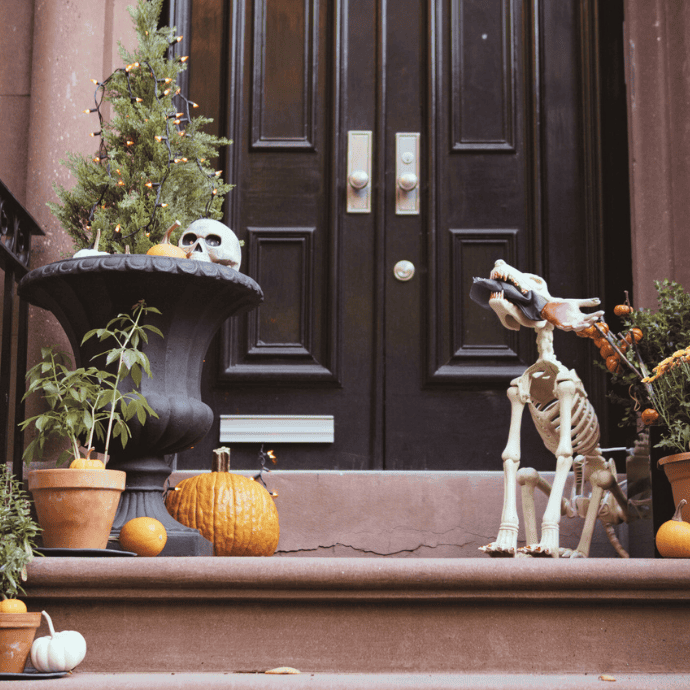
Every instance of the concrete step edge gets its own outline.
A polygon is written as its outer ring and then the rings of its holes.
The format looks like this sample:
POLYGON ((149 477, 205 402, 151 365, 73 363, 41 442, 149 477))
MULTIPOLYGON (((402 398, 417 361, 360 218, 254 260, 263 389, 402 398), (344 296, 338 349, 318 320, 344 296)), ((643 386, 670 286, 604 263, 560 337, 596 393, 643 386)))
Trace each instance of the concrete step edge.
MULTIPOLYGON (((269 675, 262 673, 81 673, 77 671, 59 681, 59 690, 193 690, 197 688, 205 690, 455 690, 587 690, 591 688, 603 689, 610 685, 613 690, 676 690, 688 686, 690 680, 687 674, 553 674, 543 675, 521 674, 422 674, 418 673, 370 674, 301 673, 297 675, 269 675)), ((47 689, 45 680, 28 680, 21 683, 22 690, 47 689)))

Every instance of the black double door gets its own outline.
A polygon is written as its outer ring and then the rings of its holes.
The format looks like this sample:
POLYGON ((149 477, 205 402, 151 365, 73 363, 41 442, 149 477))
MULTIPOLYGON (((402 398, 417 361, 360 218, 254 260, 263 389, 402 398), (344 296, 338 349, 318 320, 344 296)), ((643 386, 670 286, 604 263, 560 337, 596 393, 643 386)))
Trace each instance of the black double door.
MULTIPOLYGON (((606 287, 602 147, 602 108, 600 10, 594 0, 232 0, 220 10, 217 2, 195 0, 189 6, 190 96, 215 118, 214 130, 235 140, 221 166, 235 187, 227 199, 227 222, 245 242, 242 270, 261 284, 266 300, 257 312, 228 323, 208 354, 202 393, 217 415, 216 427, 198 447, 180 456, 180 466, 206 466, 224 415, 289 415, 292 419, 333 416, 334 442, 283 442, 276 448, 282 469, 500 469, 510 414, 504 388, 536 357, 533 332, 507 333, 492 314, 479 308, 467 298, 473 275, 486 276, 497 258, 547 278, 552 294, 570 297, 602 295, 606 287)), ((558 335, 557 354, 564 363, 577 368, 595 402, 602 401, 603 379, 592 368, 593 352, 579 338, 558 335)), ((553 463, 526 423, 525 463, 548 468, 553 463)), ((256 467, 257 443, 231 442, 235 466, 256 467)))

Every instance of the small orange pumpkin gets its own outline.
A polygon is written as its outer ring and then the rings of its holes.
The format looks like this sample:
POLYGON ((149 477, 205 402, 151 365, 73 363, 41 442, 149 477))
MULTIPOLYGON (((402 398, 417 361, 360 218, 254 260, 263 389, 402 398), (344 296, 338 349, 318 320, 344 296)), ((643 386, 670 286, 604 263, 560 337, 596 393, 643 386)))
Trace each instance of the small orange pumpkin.
POLYGON ((196 529, 214 545, 214 556, 269 556, 274 553, 279 541, 279 528, 278 513, 272 497, 261 484, 247 477, 229 472, 229 449, 218 449, 214 454, 213 472, 184 479, 166 497, 166 507, 174 519, 191 528, 196 529))
POLYGON ((70 465, 70 469, 105 469, 105 465, 101 460, 90 457, 91 453, 96 449, 91 447, 84 458, 75 458, 70 465))
POLYGON ((585 328, 580 331, 576 331, 576 335, 580 337, 587 338, 592 338, 599 334, 598 333, 597 329, 592 325, 585 328))
POLYGON ((16 599, 5 599, 0 602, 0 613, 10 613, 14 614, 21 613, 27 613, 27 608, 25 603, 20 600, 16 599))
POLYGON ((641 414, 641 418, 644 424, 648 426, 654 423, 659 417, 659 413, 655 409, 651 408, 646 408, 641 414))
POLYGON ((684 521, 681 516, 682 507, 686 505, 687 501, 683 498, 679 503, 672 518, 661 525, 656 535, 656 545, 659 552, 663 557, 670 558, 690 558, 690 524, 684 521))
POLYGON ((166 256, 176 258, 187 258, 187 254, 184 250, 170 242, 170 235, 182 224, 178 221, 175 221, 165 233, 160 243, 151 247, 147 252, 147 255, 166 256))
POLYGON ((612 373, 622 373, 623 369, 621 364, 618 355, 615 355, 607 357, 606 362, 606 366, 608 370, 612 373))
POLYGON ((605 359, 616 354, 615 350, 611 344, 606 342, 600 347, 600 352, 601 356, 605 359))
POLYGON ((629 315, 633 310, 632 306, 625 304, 621 304, 614 307, 614 315, 620 316, 629 315))

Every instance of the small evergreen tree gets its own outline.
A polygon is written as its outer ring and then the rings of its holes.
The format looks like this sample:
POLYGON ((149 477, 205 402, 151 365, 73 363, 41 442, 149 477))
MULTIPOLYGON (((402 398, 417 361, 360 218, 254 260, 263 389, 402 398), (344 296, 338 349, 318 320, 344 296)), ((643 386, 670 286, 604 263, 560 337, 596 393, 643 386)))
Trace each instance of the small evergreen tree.
POLYGON ((198 106, 184 97, 176 85, 177 75, 187 68, 186 57, 173 57, 171 49, 180 39, 170 27, 157 28, 163 0, 138 0, 136 6, 127 8, 134 22, 138 39, 138 48, 131 54, 119 43, 119 53, 125 64, 102 82, 96 80, 95 107, 84 112, 98 115, 98 129, 91 135, 100 139, 99 151, 91 158, 71 153, 63 163, 78 181, 71 191, 59 185, 53 186, 61 204, 47 204, 73 240, 76 250, 93 246, 96 233, 100 229, 99 250, 123 254, 127 245, 133 253, 144 253, 161 239, 167 228, 176 220, 181 221, 181 232, 193 221, 202 217, 220 219, 223 196, 231 189, 208 162, 217 157, 219 147, 229 145, 231 141, 204 132, 201 128, 212 120, 202 117, 192 117, 190 111, 198 106), (104 101, 111 104, 112 120, 106 121, 102 113, 104 101))

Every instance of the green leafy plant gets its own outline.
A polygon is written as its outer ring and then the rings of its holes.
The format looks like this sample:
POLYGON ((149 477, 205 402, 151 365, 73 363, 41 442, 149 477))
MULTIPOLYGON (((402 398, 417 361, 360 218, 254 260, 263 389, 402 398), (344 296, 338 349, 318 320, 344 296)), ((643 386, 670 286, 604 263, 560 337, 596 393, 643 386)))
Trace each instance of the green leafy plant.
POLYGON ((34 539, 41 529, 31 516, 29 500, 20 483, 13 475, 9 467, 3 464, 0 469, 0 592, 4 599, 12 599, 24 591, 20 583, 27 580, 26 566, 33 560, 34 539))
POLYGON ((121 392, 118 387, 125 377, 130 376, 135 385, 139 387, 144 373, 151 377, 150 361, 139 348, 142 343, 148 342, 148 332, 164 337, 162 332, 153 325, 140 323, 146 314, 161 314, 158 310, 140 301, 133 307, 132 314, 119 314, 103 328, 91 330, 84 336, 82 343, 94 337, 102 341, 114 341, 111 347, 93 358, 104 358, 104 367, 116 365, 109 370, 92 366, 73 369, 69 355, 49 347, 42 349, 42 360, 27 372, 28 386, 24 398, 37 393, 42 394, 48 406, 47 411, 23 421, 19 426, 23 430, 32 425, 36 430, 36 436, 26 447, 23 457, 26 464, 42 458, 47 440, 52 437, 69 439, 71 449, 62 451, 57 461, 58 466, 79 455, 80 443, 91 449, 95 437, 106 445, 104 452, 107 460, 111 438, 118 438, 124 448, 131 435, 128 422, 135 417, 144 425, 148 415, 158 416, 139 391, 121 392))
POLYGON ((92 157, 69 153, 63 163, 77 180, 71 189, 54 186, 60 202, 47 204, 74 241, 75 249, 93 247, 96 235, 100 230, 100 250, 111 253, 124 253, 128 245, 133 253, 144 253, 161 240, 166 229, 179 219, 182 229, 171 238, 174 244, 190 222, 202 217, 221 219, 223 197, 231 189, 209 163, 217 158, 219 148, 233 142, 202 131, 211 119, 190 115, 198 106, 185 97, 176 86, 177 76, 187 68, 187 57, 172 54, 179 40, 172 28, 158 26, 163 0, 138 0, 136 6, 128 8, 138 36, 138 46, 132 53, 119 46, 120 55, 125 65, 103 80, 95 79, 94 107, 83 111, 94 120, 92 136, 100 143, 92 157), (112 117, 106 121, 103 111, 105 102, 110 104, 112 117))
POLYGON ((677 452, 687 452, 690 447, 690 296, 677 281, 655 281, 658 297, 658 309, 632 309, 628 304, 617 307, 622 327, 617 334, 602 323, 595 325, 596 332, 588 334, 597 339, 603 338, 608 345, 602 344, 602 355, 607 355, 606 367, 613 375, 612 381, 620 391, 611 397, 625 408, 622 424, 635 426, 640 418, 646 424, 657 423, 661 428, 661 441, 656 445, 677 452))

